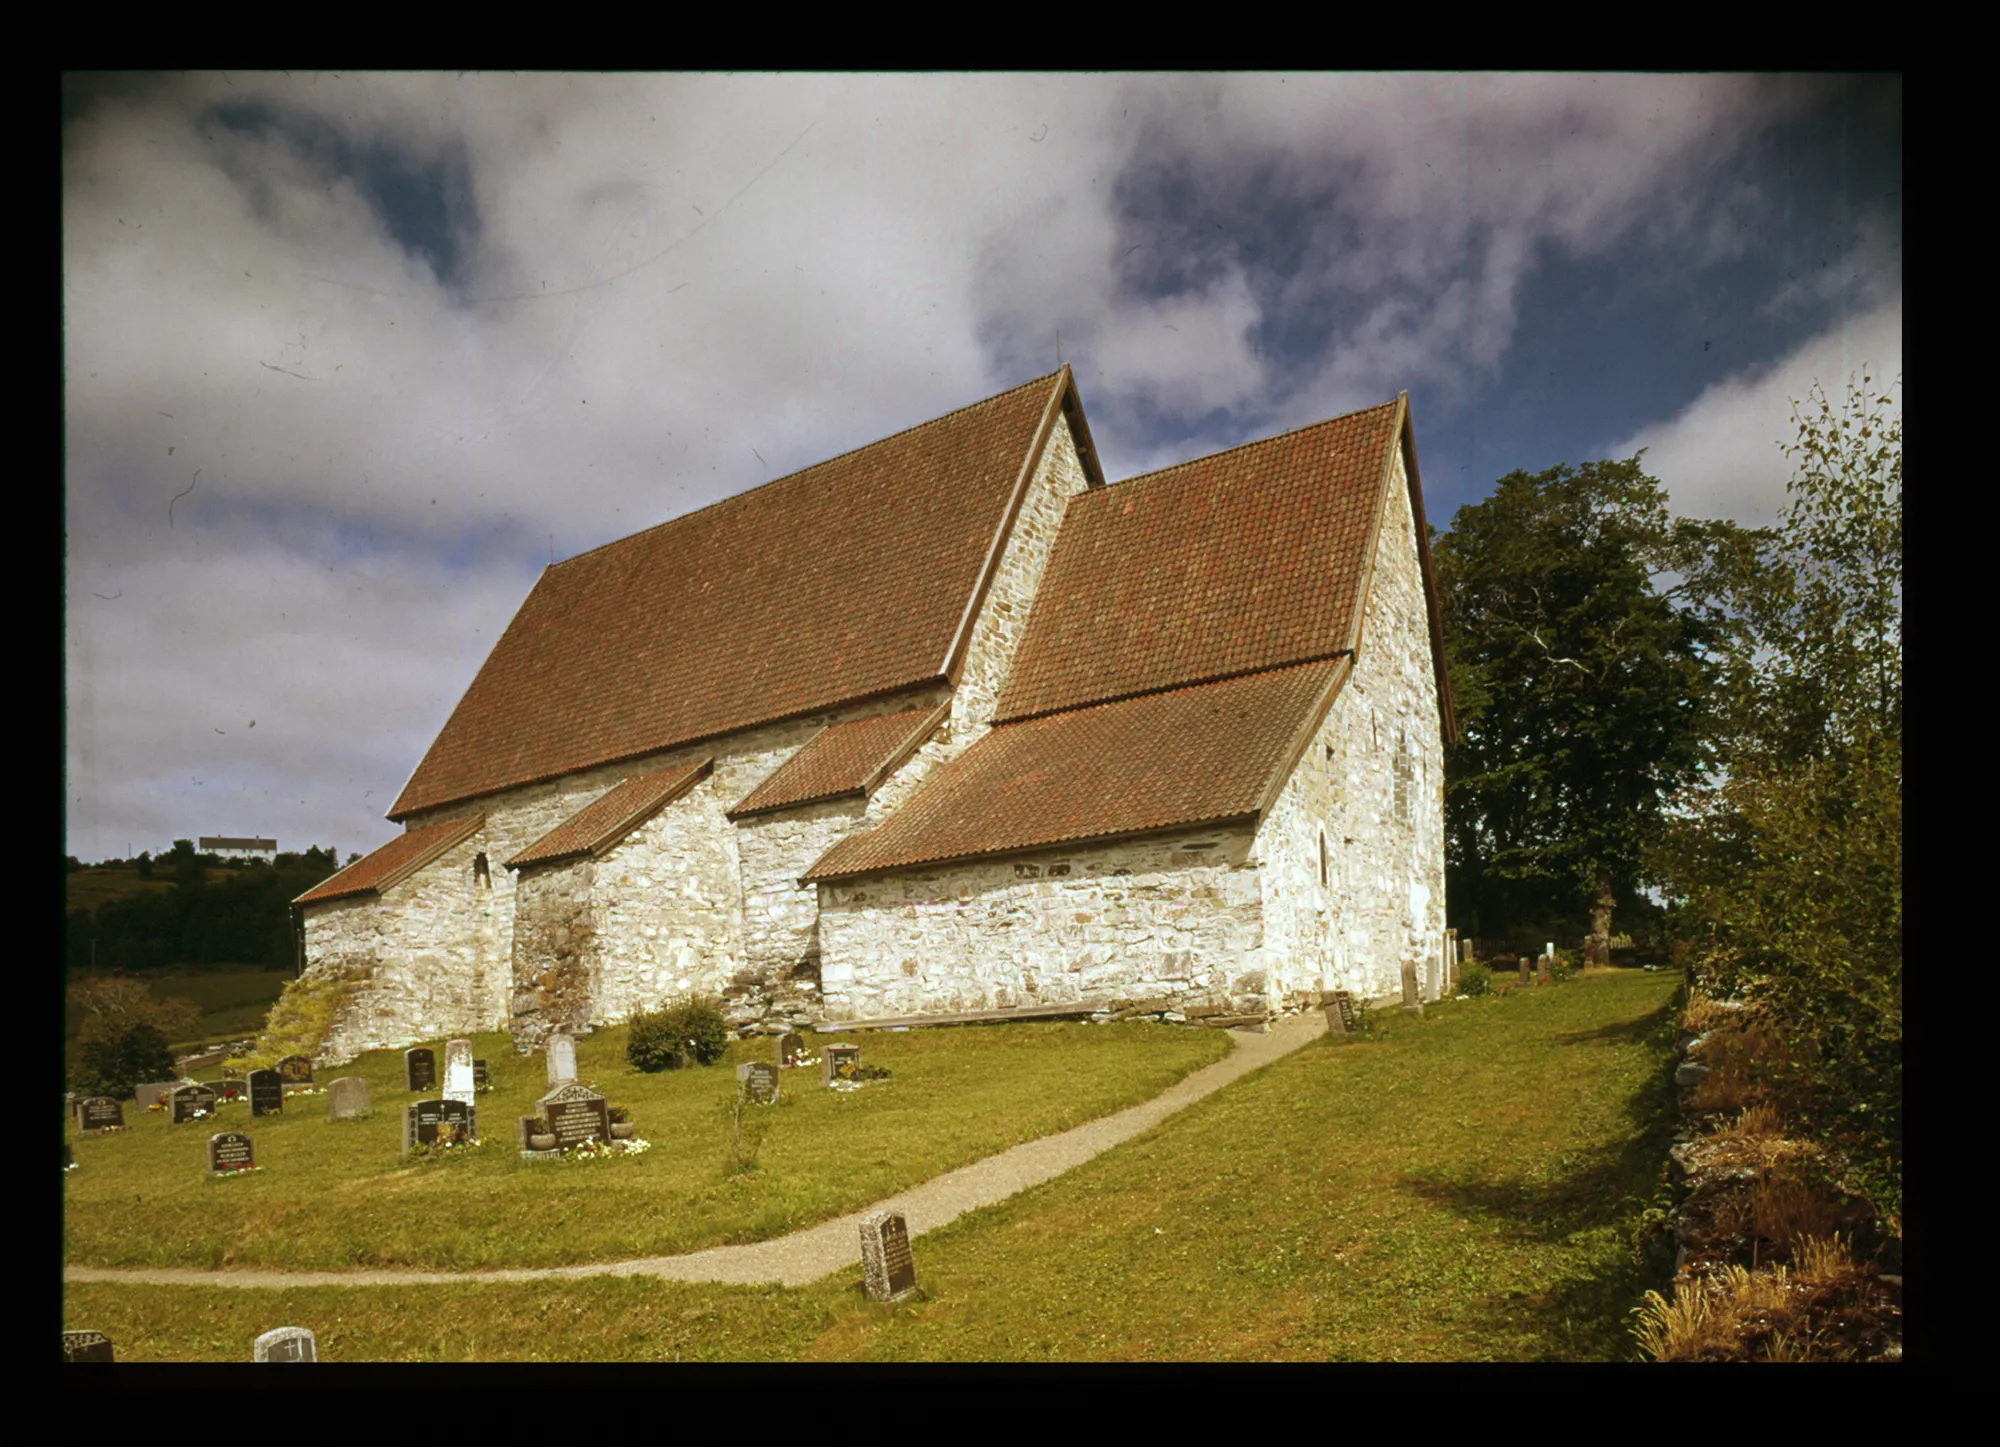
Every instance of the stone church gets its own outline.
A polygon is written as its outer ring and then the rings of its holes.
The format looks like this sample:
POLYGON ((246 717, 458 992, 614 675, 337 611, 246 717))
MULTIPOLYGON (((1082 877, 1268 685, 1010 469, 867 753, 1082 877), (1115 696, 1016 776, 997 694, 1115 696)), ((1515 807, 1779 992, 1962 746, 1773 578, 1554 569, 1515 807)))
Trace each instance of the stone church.
POLYGON ((448 1034, 507 1029, 525 1046, 555 1028, 586 1029, 691 991, 725 996, 740 1026, 1013 1010, 1150 1008, 1212 1017, 1280 1014, 1337 987, 1381 998, 1415 965, 1427 997, 1438 993, 1444 926, 1442 752, 1453 725, 1407 398, 1108 485, 1068 368, 546 569, 388 812, 406 832, 301 897, 307 972, 354 982, 328 1056, 448 1034))

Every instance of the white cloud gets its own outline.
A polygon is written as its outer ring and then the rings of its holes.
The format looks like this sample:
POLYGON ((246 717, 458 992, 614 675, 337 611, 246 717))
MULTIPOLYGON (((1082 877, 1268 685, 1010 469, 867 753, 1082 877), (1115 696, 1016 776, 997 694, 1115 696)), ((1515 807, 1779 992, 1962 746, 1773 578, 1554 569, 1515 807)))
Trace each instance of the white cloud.
POLYGON ((1666 486, 1674 512, 1682 516, 1724 518, 1755 526, 1774 524, 1784 503, 1789 465, 1777 446, 1793 438, 1792 399, 1802 399, 1816 380, 1836 397, 1864 367, 1879 382, 1902 372, 1902 300, 1899 286, 1891 299, 1842 320, 1774 364, 1711 386, 1673 418, 1647 427, 1607 447, 1601 455, 1624 458, 1645 447, 1644 468, 1666 486))

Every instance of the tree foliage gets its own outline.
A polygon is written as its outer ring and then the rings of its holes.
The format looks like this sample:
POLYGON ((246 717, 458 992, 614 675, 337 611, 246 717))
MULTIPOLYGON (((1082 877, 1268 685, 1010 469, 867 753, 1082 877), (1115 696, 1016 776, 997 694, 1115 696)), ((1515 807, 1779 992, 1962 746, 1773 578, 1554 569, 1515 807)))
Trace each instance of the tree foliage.
POLYGON ((1887 1190, 1900 1192, 1902 1012, 1902 424, 1893 391, 1864 373, 1836 400, 1817 384, 1794 409, 1794 440, 1780 445, 1794 468, 1780 525, 1735 577, 1733 646, 1718 720, 1719 766, 1681 798, 1675 826, 1652 854, 1653 871, 1671 883, 1698 977, 1713 991, 1748 992, 1812 1050, 1825 1125, 1880 1168, 1887 1190))
POLYGON ((1452 913, 1490 936, 1569 919, 1596 905, 1606 933, 1611 899, 1630 900, 1639 885, 1645 849, 1661 828, 1667 798, 1700 770, 1705 758, 1703 720, 1716 679, 1714 621, 1700 603, 1712 553, 1742 543, 1730 524, 1673 522, 1667 514, 1664 491, 1635 458, 1509 474, 1485 501, 1462 508, 1434 547, 1446 619, 1446 654, 1461 739, 1447 760, 1447 844, 1452 913), (1659 586, 1668 572, 1683 576, 1679 585, 1659 586))
MULTIPOLYGON (((71 971, 87 969, 92 963, 91 940, 97 940, 95 963, 99 969, 144 972, 184 964, 242 963, 287 969, 296 963, 298 950, 289 902, 333 874, 339 865, 330 847, 279 855, 275 864, 252 862, 214 884, 184 883, 172 890, 146 890, 104 903, 96 909, 67 912, 64 956, 71 971)), ((182 866, 174 859, 177 879, 182 866)))

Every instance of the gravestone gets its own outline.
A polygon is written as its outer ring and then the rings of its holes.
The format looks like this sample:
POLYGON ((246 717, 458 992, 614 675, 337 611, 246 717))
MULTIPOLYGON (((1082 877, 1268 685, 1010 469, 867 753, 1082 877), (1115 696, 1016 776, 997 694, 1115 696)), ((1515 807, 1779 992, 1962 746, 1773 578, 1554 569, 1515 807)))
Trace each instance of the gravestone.
POLYGON ((316 1362, 316 1339, 312 1330, 295 1327, 280 1327, 262 1334, 256 1338, 253 1347, 253 1361, 258 1362, 316 1362))
POLYGON ((608 1143, 612 1138, 606 1097, 571 1080, 555 1088, 537 1102, 537 1113, 548 1121, 558 1149, 566 1149, 592 1139, 608 1143))
POLYGON ((1358 1023, 1352 995, 1346 991, 1336 991, 1327 1000, 1324 1006, 1330 1034, 1342 1042, 1353 1039, 1357 1035, 1358 1023))
POLYGON ((208 1169, 211 1175, 254 1167, 255 1163, 251 1139, 248 1135, 238 1132, 222 1132, 211 1136, 208 1143, 208 1169))
POLYGON ((63 1350, 65 1363, 115 1363, 113 1344, 107 1336, 98 1331, 63 1331, 63 1350))
POLYGON ((574 1039, 566 1033, 559 1032, 549 1036, 545 1046, 548 1083, 552 1086, 559 1086, 576 1080, 575 1048, 574 1039))
POLYGON ((135 1088, 134 1095, 135 1103, 142 1109, 148 1108, 158 1101, 168 1098, 173 1090, 184 1082, 177 1080, 140 1083, 135 1088))
POLYGON ((1520 958, 1518 963, 1519 985, 1524 986, 1532 985, 1533 980, 1533 963, 1525 956, 1520 958))
POLYGON ((905 1218, 898 1212, 876 1211, 864 1216, 860 1226, 861 1244, 865 1286, 870 1299, 883 1302, 895 1301, 912 1292, 916 1285, 916 1276, 905 1218))
POLYGON ((430 1047, 414 1047, 404 1051, 406 1089, 413 1093, 433 1089, 436 1084, 435 1055, 430 1047))
POLYGON ((447 1042, 446 1049, 445 1079, 443 1096, 461 1102, 469 1109, 475 1104, 476 1088, 473 1066, 471 1041, 464 1039, 455 1039, 447 1042))
POLYGON ((828 1044, 822 1051, 823 1083, 830 1085, 837 1080, 850 1080, 859 1064, 860 1046, 852 1043, 828 1044))
POLYGON ((1422 1014, 1423 1007, 1418 988, 1416 966, 1414 961, 1406 958, 1402 964, 1402 1013, 1407 1016, 1417 1016, 1422 1014))
POLYGON ((364 1079, 356 1077, 346 1077, 333 1080, 328 1089, 330 1119, 340 1120, 362 1118, 371 1114, 369 1089, 364 1079))
POLYGON ((220 1079, 203 1083, 204 1087, 213 1092, 219 1101, 231 1101, 243 1098, 245 1092, 243 1084, 240 1080, 220 1079))
POLYGON ((283 1112, 283 1081, 278 1071, 271 1069, 259 1069, 251 1071, 248 1077, 250 1108, 252 1118, 283 1112))
POLYGON ((313 1064, 310 1057, 303 1055, 292 1055, 278 1061, 275 1068, 285 1086, 309 1086, 314 1084, 313 1064))
POLYGON ((793 1067, 805 1054, 805 1043, 802 1036, 795 1032, 786 1032, 777 1037, 776 1054, 777 1064, 782 1068, 793 1067))
POLYGON ((171 1123, 178 1124, 195 1118, 197 1110, 212 1116, 217 1105, 217 1095, 207 1086, 190 1084, 175 1088, 170 1097, 171 1123))
POLYGON ((472 1106, 450 1097, 413 1102, 404 1107, 403 1152, 406 1156, 414 1145, 429 1145, 452 1139, 476 1139, 476 1112, 472 1106))
POLYGON ((778 1098, 779 1086, 778 1067, 767 1062, 750 1062, 737 1065, 737 1076, 739 1083, 739 1093, 757 1104, 775 1104, 778 1098))
POLYGON ((105 1129, 122 1129, 124 1125, 122 1104, 114 1098, 100 1096, 87 1098, 78 1103, 77 1114, 79 1129, 86 1134, 93 1134, 105 1129))
POLYGON ((491 1090, 491 1085, 488 1064, 485 1060, 476 1059, 472 1062, 473 1070, 474 1088, 476 1093, 491 1090))

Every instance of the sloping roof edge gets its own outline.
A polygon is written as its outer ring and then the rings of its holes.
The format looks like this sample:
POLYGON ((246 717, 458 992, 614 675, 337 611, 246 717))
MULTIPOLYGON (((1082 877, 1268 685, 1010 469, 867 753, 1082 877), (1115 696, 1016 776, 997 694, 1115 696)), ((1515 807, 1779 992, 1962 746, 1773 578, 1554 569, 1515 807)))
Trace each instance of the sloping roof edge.
POLYGON ((1399 440, 1404 449, 1414 528, 1425 593, 1444 745, 1449 748, 1458 741, 1455 713, 1451 698, 1445 649, 1441 602, 1438 593, 1434 563, 1428 541, 1429 529, 1424 511, 1410 409, 1407 404, 1407 393, 1403 393, 1402 424, 1399 440))
MULTIPOLYGON (((924 716, 892 748, 877 767, 857 786, 745 809, 741 802, 725 811, 725 816, 733 821, 802 807, 848 797, 868 797, 927 741, 950 713, 952 700, 947 698, 924 716)), ((802 753, 829 730, 823 729, 797 752, 802 753)), ((771 780, 767 779, 744 798, 752 798, 771 780)), ((770 776, 774 779, 784 766, 770 776)))
MULTIPOLYGON (((640 804, 601 831, 589 844, 521 862, 540 843, 596 803, 596 798, 570 815, 505 863, 505 867, 516 872, 521 868, 563 862, 586 856, 601 857, 665 807, 682 797, 713 773, 713 757, 689 767, 683 777, 658 797, 640 804)), ((627 780, 611 786, 619 789, 627 780)))
POLYGON ((440 834, 439 838, 403 865, 373 883, 348 889, 331 889, 344 874, 362 869, 374 855, 397 841, 392 840, 290 902, 297 905, 327 902, 334 899, 370 893, 380 894, 409 878, 473 834, 485 823, 483 811, 458 822, 459 827, 440 834))
POLYGON ((1009 501, 989 548, 976 583, 939 672, 956 685, 978 616, 996 577, 1031 482, 1045 454, 1058 414, 1069 420, 1079 456, 1085 468, 1087 486, 1100 489, 1105 483, 1084 418, 1071 367, 1064 364, 1010 495, 1009 501))

